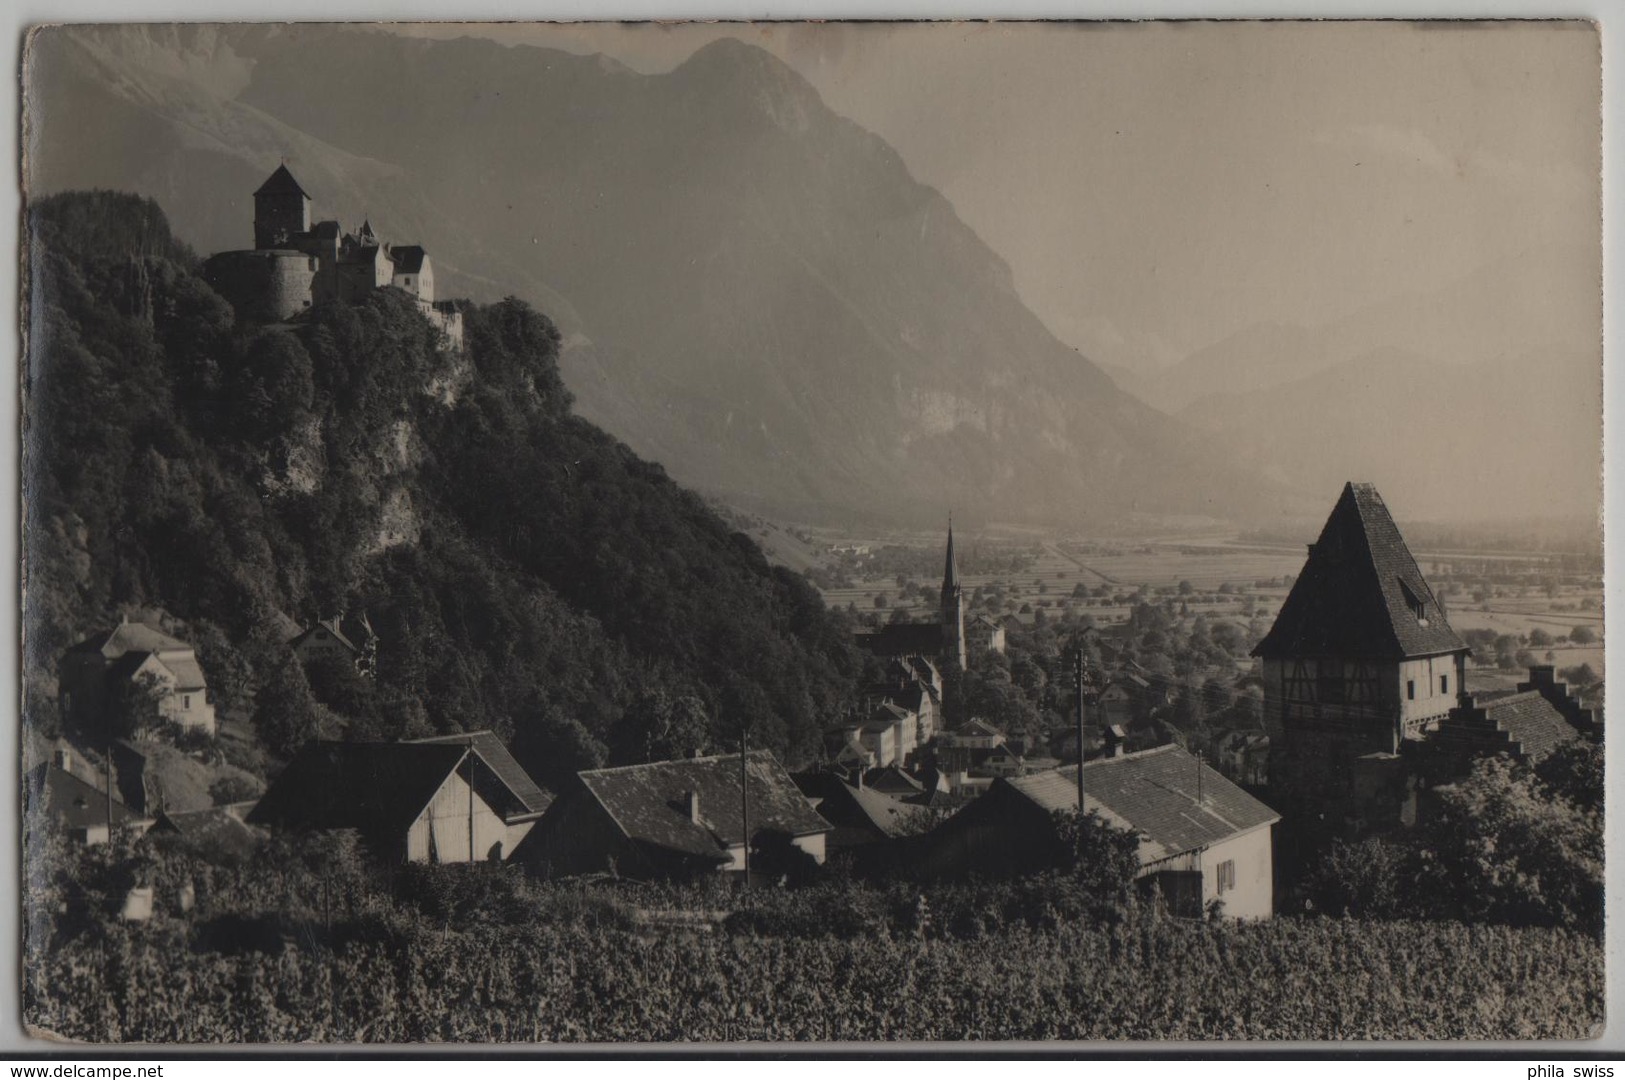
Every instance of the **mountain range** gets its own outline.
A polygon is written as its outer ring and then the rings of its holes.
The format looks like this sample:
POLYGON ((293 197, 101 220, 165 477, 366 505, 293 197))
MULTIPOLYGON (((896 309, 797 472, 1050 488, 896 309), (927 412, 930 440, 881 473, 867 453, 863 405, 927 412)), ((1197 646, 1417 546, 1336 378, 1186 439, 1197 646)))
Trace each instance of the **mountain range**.
POLYGON ((423 244, 435 258, 441 293, 488 301, 512 292, 546 310, 565 334, 561 368, 581 412, 693 487, 763 510, 817 520, 866 516, 935 522, 951 508, 986 519, 1097 525, 1139 515, 1199 515, 1249 521, 1311 512, 1326 498, 1319 478, 1268 459, 1280 442, 1237 440, 1259 422, 1248 412, 1241 428, 1213 423, 1236 410, 1169 416, 1204 396, 1291 384, 1311 365, 1358 359, 1310 340, 1325 334, 1281 327, 1270 347, 1225 346, 1245 361, 1191 357, 1173 396, 1101 367, 1056 338, 1021 300, 1006 264, 881 139, 829 110, 806 80, 767 52, 728 38, 709 44, 667 74, 644 75, 607 58, 472 39, 428 42, 360 28, 242 27, 78 27, 38 33, 31 42, 28 81, 31 135, 27 175, 33 192, 104 186, 151 195, 169 209, 179 234, 204 252, 250 245, 253 189, 283 159, 313 196, 318 216, 370 222, 386 238, 423 244), (1255 379, 1249 365, 1274 355, 1274 375, 1255 379))

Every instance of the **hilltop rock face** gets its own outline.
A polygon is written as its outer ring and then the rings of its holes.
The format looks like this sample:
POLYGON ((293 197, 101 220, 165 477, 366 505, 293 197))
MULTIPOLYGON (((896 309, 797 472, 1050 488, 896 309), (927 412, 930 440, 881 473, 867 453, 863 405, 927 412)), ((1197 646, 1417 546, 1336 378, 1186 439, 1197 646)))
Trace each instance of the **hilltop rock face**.
POLYGON ((134 29, 58 30, 39 41, 33 66, 41 101, 101 119, 81 126, 58 122, 32 164, 38 190, 116 183, 180 207, 179 230, 204 249, 242 245, 251 217, 249 191, 284 156, 326 215, 367 216, 387 234, 420 241, 435 255, 444 293, 491 299, 498 280, 552 314, 565 333, 564 374, 582 412, 689 484, 791 513, 935 517, 954 504, 1006 519, 1095 522, 1131 512, 1258 516, 1278 501, 1193 441, 1189 429, 1123 392, 1092 363, 1055 339, 1015 294, 1008 267, 877 137, 829 111, 810 85, 769 53, 730 39, 710 44, 667 75, 644 76, 597 58, 465 39, 440 43, 330 28, 222 28, 175 43, 134 29), (141 133, 94 148, 105 123, 141 133))

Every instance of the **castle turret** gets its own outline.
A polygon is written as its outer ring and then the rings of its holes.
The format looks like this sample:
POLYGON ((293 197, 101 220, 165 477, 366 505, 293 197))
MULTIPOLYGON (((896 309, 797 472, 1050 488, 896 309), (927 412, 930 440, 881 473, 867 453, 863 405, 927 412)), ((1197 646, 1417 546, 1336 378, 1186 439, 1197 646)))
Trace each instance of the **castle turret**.
POLYGON ((309 232, 311 225, 311 199, 284 165, 280 165, 254 194, 255 206, 255 249, 263 250, 289 246, 290 237, 309 232))
POLYGON ((943 637, 943 657, 956 662, 961 670, 965 669, 967 659, 962 588, 959 581, 952 528, 950 519, 947 540, 944 575, 941 590, 941 621, 943 637))

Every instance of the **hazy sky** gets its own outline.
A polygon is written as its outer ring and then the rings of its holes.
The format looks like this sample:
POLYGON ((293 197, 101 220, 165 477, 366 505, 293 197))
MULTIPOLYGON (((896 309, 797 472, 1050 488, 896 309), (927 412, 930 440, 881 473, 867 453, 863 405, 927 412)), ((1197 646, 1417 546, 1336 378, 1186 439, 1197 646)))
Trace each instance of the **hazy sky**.
POLYGON ((1395 295, 1433 289, 1480 269, 1510 266, 1541 244, 1572 250, 1573 273, 1549 279, 1551 293, 1599 290, 1599 42, 1588 24, 1143 23, 1139 24, 684 24, 431 27, 406 31, 443 37, 472 32, 504 41, 608 54, 643 72, 666 71, 715 36, 732 35, 770 49, 809 79, 833 108, 887 139, 919 178, 945 192, 967 222, 1009 261, 1023 296, 1059 335, 1103 361, 1136 365, 1168 363, 1255 322, 1319 324, 1395 295))

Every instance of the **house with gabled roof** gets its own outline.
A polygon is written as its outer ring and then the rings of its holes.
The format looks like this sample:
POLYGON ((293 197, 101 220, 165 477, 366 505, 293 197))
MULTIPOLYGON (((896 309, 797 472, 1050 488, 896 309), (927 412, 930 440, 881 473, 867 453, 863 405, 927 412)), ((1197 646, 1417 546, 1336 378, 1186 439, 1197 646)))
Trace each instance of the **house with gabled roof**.
POLYGON ((128 807, 114 790, 110 795, 105 774, 98 776, 85 761, 64 745, 54 751, 50 760, 37 765, 25 774, 23 789, 23 821, 25 829, 56 829, 80 844, 95 845, 108 842, 111 834, 128 831, 140 836, 154 825, 153 819, 128 807))
POLYGON ((990 652, 1002 655, 1006 653, 1006 630, 1002 620, 981 612, 969 621, 966 628, 967 650, 972 655, 981 652, 990 652))
POLYGON ((771 867, 780 868, 799 858, 823 864, 830 824, 816 813, 776 758, 764 749, 743 755, 718 755, 579 772, 576 784, 560 794, 514 856, 530 871, 545 878, 607 872, 637 880, 694 878, 745 870, 747 843, 752 873, 771 867))
POLYGON ((204 674, 191 645, 146 623, 122 619, 116 627, 92 635, 70 648, 59 661, 59 705, 65 725, 76 730, 105 730, 123 693, 148 686, 156 696, 159 717, 185 729, 213 735, 218 724, 204 674))
POLYGON ((832 827, 825 844, 830 858, 841 852, 851 855, 864 869, 879 868, 896 848, 896 843, 921 833, 932 813, 926 806, 908 802, 862 783, 854 784, 839 775, 828 772, 795 774, 793 781, 813 807, 832 827))
POLYGON ((246 819, 249 824, 293 831, 356 830, 375 856, 386 862, 452 863, 507 860, 528 828, 538 819, 534 783, 516 778, 511 757, 492 764, 481 751, 479 733, 440 741, 388 743, 316 741, 307 744, 280 773, 246 819))
MULTIPOLYGON (((1174 909, 1198 915, 1210 901, 1222 901, 1227 915, 1262 919, 1273 914, 1273 827, 1281 815, 1178 746, 1170 745, 1092 760, 1084 764, 1084 806, 1113 825, 1135 831, 1139 839, 1140 880, 1157 883, 1174 909)), ((920 868, 936 876, 1021 874, 1054 864, 1062 854, 1054 819, 1057 811, 1077 811, 1077 765, 1033 774, 997 779, 987 792, 932 831, 920 868)))
POLYGON ((510 855, 552 803, 554 795, 536 782, 511 753, 507 746, 495 733, 488 730, 436 736, 409 741, 417 744, 432 745, 471 745, 481 764, 493 771, 518 803, 505 803, 502 817, 507 830, 503 851, 510 855))
POLYGON ((301 663, 307 665, 330 659, 351 663, 359 674, 372 678, 376 672, 377 640, 367 616, 363 613, 355 616, 336 616, 318 620, 306 627, 288 642, 288 646, 301 663))

